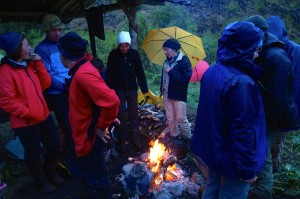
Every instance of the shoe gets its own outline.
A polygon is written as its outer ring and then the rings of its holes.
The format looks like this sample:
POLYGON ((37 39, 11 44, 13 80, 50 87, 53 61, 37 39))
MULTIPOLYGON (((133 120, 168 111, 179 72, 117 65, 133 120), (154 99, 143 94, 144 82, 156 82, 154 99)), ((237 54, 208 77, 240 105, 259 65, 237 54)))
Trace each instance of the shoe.
POLYGON ((111 158, 115 160, 120 158, 119 157, 119 156, 115 148, 113 147, 114 148, 110 148, 110 154, 111 158))
POLYGON ((45 175, 49 182, 54 185, 58 186, 63 184, 64 182, 63 178, 60 176, 56 170, 56 168, 53 164, 52 166, 46 166, 45 169, 45 175))
POLYGON ((56 187, 53 185, 47 182, 44 182, 44 183, 39 186, 38 185, 38 190, 46 194, 50 194, 55 192, 56 191, 56 187))
POLYGON ((167 145, 172 141, 172 135, 171 137, 170 133, 169 133, 165 134, 165 136, 160 138, 159 139, 159 140, 162 144, 167 145))
POLYGON ((142 143, 141 145, 140 139, 139 139, 135 137, 134 139, 133 137, 133 144, 134 144, 136 148, 141 149, 142 149, 142 143))
POLYGON ((126 152, 128 148, 127 143, 128 142, 123 142, 125 143, 121 143, 118 147, 119 148, 117 148, 119 152, 124 153, 126 152))

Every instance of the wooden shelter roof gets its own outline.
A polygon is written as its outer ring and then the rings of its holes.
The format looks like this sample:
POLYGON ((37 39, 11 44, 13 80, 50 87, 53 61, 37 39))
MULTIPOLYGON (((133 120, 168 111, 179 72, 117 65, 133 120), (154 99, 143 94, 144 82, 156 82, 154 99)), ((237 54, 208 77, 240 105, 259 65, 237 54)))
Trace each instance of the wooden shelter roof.
POLYGON ((100 6, 104 12, 114 10, 120 9, 125 6, 136 6, 141 4, 162 5, 166 0, 6 0, 0 7, 0 23, 15 21, 22 22, 20 21, 35 22, 41 22, 44 15, 49 13, 53 13, 59 16, 64 23, 68 23, 75 18, 84 17, 84 10, 92 6, 100 6))

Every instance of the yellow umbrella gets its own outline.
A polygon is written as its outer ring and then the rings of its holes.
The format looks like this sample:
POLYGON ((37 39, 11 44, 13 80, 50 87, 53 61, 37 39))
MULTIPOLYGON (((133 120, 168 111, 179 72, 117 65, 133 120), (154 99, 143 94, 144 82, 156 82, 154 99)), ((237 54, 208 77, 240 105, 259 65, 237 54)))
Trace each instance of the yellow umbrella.
POLYGON ((181 45, 181 49, 180 50, 183 54, 187 55, 190 60, 193 68, 201 60, 205 58, 206 56, 202 43, 201 38, 175 26, 171 27, 158 29, 154 29, 149 31, 141 47, 145 52, 151 62, 162 66, 164 61, 165 61, 166 57, 162 48, 164 42, 168 39, 173 38, 178 40, 181 45))

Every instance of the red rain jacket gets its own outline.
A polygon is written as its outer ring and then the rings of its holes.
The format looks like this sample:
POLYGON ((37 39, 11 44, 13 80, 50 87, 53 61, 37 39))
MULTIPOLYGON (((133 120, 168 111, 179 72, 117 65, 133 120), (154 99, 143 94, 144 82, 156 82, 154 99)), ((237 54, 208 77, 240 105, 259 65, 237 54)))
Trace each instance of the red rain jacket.
POLYGON ((17 128, 29 126, 34 125, 45 120, 45 119, 50 113, 42 92, 42 90, 47 89, 51 84, 51 78, 41 60, 37 61, 29 61, 27 67, 12 66, 5 62, 5 63, 0 66, 0 107, 5 111, 10 114, 10 124, 11 128, 17 128))
POLYGON ((81 65, 73 76, 69 91, 69 119, 72 131, 72 135, 74 142, 76 155, 79 157, 89 154, 92 149, 96 134, 95 133, 94 139, 90 142, 87 131, 93 116, 92 109, 92 105, 94 104, 100 107, 100 115, 97 122, 96 127, 102 130, 104 130, 114 121, 117 116, 119 104, 119 99, 114 90, 109 88, 101 77, 97 69, 88 61, 81 65))

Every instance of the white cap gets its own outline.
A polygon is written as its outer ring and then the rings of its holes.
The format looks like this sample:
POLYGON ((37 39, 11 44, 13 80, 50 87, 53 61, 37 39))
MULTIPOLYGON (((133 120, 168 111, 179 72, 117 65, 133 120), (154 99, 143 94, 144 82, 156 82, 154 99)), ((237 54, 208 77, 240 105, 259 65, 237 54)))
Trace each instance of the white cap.
POLYGON ((130 32, 122 31, 118 34, 118 42, 117 40, 118 44, 122 43, 126 43, 131 44, 131 38, 129 33, 130 32))

